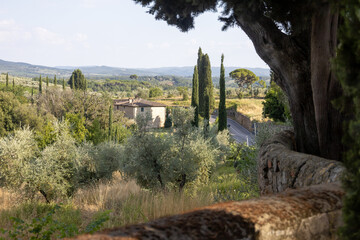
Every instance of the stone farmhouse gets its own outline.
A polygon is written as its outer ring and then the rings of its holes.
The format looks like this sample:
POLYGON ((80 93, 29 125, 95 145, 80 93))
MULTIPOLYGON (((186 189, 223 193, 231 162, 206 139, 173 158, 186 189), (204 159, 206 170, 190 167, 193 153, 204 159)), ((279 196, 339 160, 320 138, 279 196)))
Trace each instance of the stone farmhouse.
POLYGON ((146 100, 139 98, 132 99, 130 98, 128 99, 124 99, 114 100, 114 110, 119 110, 124 112, 126 117, 130 119, 135 119, 138 114, 143 114, 147 112, 150 112, 152 117, 152 125, 149 127, 156 128, 164 127, 166 110, 166 105, 159 103, 146 100))

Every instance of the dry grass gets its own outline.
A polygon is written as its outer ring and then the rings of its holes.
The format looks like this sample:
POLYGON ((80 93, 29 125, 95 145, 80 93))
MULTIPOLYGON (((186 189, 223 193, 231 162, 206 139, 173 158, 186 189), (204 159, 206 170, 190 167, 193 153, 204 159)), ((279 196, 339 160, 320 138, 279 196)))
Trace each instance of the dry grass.
POLYGON ((84 189, 78 191, 72 200, 73 205, 81 211, 86 224, 91 219, 99 212, 110 210, 110 220, 104 224, 107 228, 147 221, 160 217, 179 213, 210 204, 213 202, 213 198, 208 194, 198 195, 194 197, 176 192, 152 192, 141 189, 134 181, 129 181, 117 180, 110 183, 102 183, 98 185, 84 189))
MULTIPOLYGON (((230 107, 236 104, 237 106, 237 111, 238 111, 254 120, 261 122, 264 121, 262 114, 263 107, 262 102, 265 100, 261 99, 249 98, 240 99, 236 98, 237 99, 226 99, 226 107, 230 107)), ((162 99, 150 99, 157 102, 162 103, 168 106, 190 106, 191 102, 191 100, 184 101, 179 97, 180 98, 162 99)), ((217 108, 219 104, 219 99, 215 99, 215 107, 217 108)))
POLYGON ((181 99, 183 98, 182 97, 168 98, 154 99, 150 99, 151 101, 155 101, 166 105, 167 106, 182 106, 186 107, 191 105, 191 98, 189 95, 189 99, 185 101, 181 99))
MULTIPOLYGON (((119 178, 115 178, 113 182, 104 182, 78 190, 72 198, 62 203, 62 209, 56 213, 55 219, 68 224, 75 224, 80 230, 85 228, 91 222, 102 212, 110 210, 110 218, 103 227, 108 228, 142 222, 148 221, 163 216, 181 213, 196 208, 208 205, 214 202, 211 193, 205 193, 194 196, 173 191, 167 192, 152 192, 141 189, 134 181, 125 181, 119 178)), ((11 229, 12 223, 9 217, 17 217, 29 223, 36 218, 43 217, 55 203, 50 205, 39 201, 34 201, 18 203, 14 203, 14 199, 21 199, 21 196, 16 196, 0 188, 0 228, 11 229)))
POLYGON ((16 196, 5 189, 1 188, 0 189, 0 211, 2 210, 11 208, 14 204, 16 197, 16 196))
POLYGON ((237 111, 249 117, 253 120, 259 121, 260 122, 264 121, 262 114, 263 107, 262 103, 265 99, 256 99, 250 98, 252 99, 248 99, 244 98, 246 99, 227 99, 226 102, 227 107, 230 107, 236 104, 237 106, 237 111))

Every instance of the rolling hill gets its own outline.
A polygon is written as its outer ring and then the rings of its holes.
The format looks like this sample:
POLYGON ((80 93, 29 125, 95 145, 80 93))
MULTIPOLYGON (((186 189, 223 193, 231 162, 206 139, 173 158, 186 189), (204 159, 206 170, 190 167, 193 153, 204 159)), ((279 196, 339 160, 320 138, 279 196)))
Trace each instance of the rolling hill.
MULTIPOLYGON (((161 75, 166 76, 172 76, 191 77, 193 73, 193 67, 189 66, 183 67, 172 67, 150 68, 123 68, 104 66, 65 66, 49 67, 20 62, 13 62, 0 60, 0 72, 7 72, 12 75, 18 76, 31 77, 42 75, 47 75, 51 76, 56 75, 60 77, 69 77, 73 70, 79 68, 83 72, 86 77, 91 78, 118 76, 123 76, 127 77, 133 74, 140 76, 157 76, 161 75)), ((270 69, 262 68, 246 68, 252 71, 258 76, 269 77, 270 73, 270 69)), ((219 76, 220 72, 220 67, 212 67, 212 76, 219 76)), ((241 67, 225 67, 225 73, 226 75, 233 70, 241 67)))

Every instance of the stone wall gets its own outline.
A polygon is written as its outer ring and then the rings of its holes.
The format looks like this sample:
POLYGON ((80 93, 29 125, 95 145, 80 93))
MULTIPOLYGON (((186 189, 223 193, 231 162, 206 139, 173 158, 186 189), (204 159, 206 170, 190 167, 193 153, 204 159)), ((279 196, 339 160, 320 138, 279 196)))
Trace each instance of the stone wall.
POLYGON ((239 123, 241 125, 249 131, 254 133, 253 124, 250 118, 246 116, 232 108, 227 110, 227 116, 232 119, 239 123))
POLYGON ((341 217, 342 198, 343 192, 339 186, 334 183, 303 188, 300 190, 292 190, 271 196, 265 196, 258 199, 236 202, 221 203, 206 207, 182 214, 161 218, 148 223, 133 225, 104 231, 94 235, 85 235, 75 238, 80 240, 141 239, 229 239, 253 239, 264 240, 287 239, 291 240, 330 239, 337 239, 336 230, 342 224, 341 217))
POLYGON ((295 142, 294 133, 290 131, 283 131, 267 141, 261 146, 258 158, 258 178, 261 194, 278 193, 290 188, 297 188, 324 183, 339 182, 341 175, 344 170, 343 163, 293 151, 295 148, 295 142))

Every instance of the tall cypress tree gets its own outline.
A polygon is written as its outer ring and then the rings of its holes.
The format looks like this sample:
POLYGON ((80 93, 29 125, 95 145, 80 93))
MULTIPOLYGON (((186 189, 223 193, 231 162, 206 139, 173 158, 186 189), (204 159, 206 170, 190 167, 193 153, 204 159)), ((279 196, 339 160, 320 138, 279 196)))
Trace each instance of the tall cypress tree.
POLYGON ((9 81, 9 77, 7 72, 6 77, 6 89, 8 89, 9 81))
POLYGON ((191 107, 192 105, 195 109, 194 118, 194 122, 193 120, 192 125, 198 127, 199 125, 199 84, 198 73, 198 69, 196 65, 194 68, 194 71, 192 83, 192 94, 191 107))
MULTIPOLYGON (((204 90, 203 95, 204 93, 203 100, 203 114, 204 118, 209 119, 211 118, 207 115, 209 115, 210 111, 212 108, 211 103, 212 105, 213 93, 213 87, 211 73, 211 69, 209 57, 206 53, 203 57, 202 62, 203 70, 204 86, 204 90)), ((199 89, 199 104, 200 102, 200 87, 199 89)))
POLYGON ((111 139, 112 135, 112 120, 113 122, 112 117, 112 113, 113 115, 112 110, 112 105, 110 105, 109 110, 109 122, 108 137, 110 142, 112 138, 111 139))
POLYGON ((42 92, 42 79, 40 74, 39 81, 39 94, 43 93, 42 92))
POLYGON ((71 89, 74 90, 75 90, 75 79, 73 74, 71 77, 71 89))
POLYGON ((31 97, 31 104, 34 104, 34 98, 33 97, 34 93, 34 89, 32 86, 31 97))
POLYGON ((54 77, 54 85, 57 86, 57 78, 55 74, 54 77))
POLYGON ((199 108, 199 113, 203 118, 204 114, 204 93, 205 89, 204 76, 203 72, 204 74, 203 58, 204 56, 201 48, 199 48, 198 53, 197 65, 198 73, 198 90, 199 108))
POLYGON ((219 112, 218 131, 221 131, 227 128, 227 121, 226 106, 225 79, 225 71, 223 63, 224 59, 224 55, 222 53, 221 60, 220 79, 219 83, 220 89, 220 93, 219 112))
POLYGON ((65 90, 65 79, 63 77, 62 86, 63 90, 65 90))
POLYGON ((12 83, 13 87, 12 88, 14 94, 15 92, 15 82, 14 77, 12 83))
POLYGON ((206 134, 208 134, 209 126, 210 112, 210 108, 209 103, 210 103, 208 94, 205 95, 204 104, 205 102, 204 111, 204 135, 205 137, 209 136, 206 134))
POLYGON ((49 79, 47 75, 46 77, 46 85, 47 89, 49 85, 49 79))

